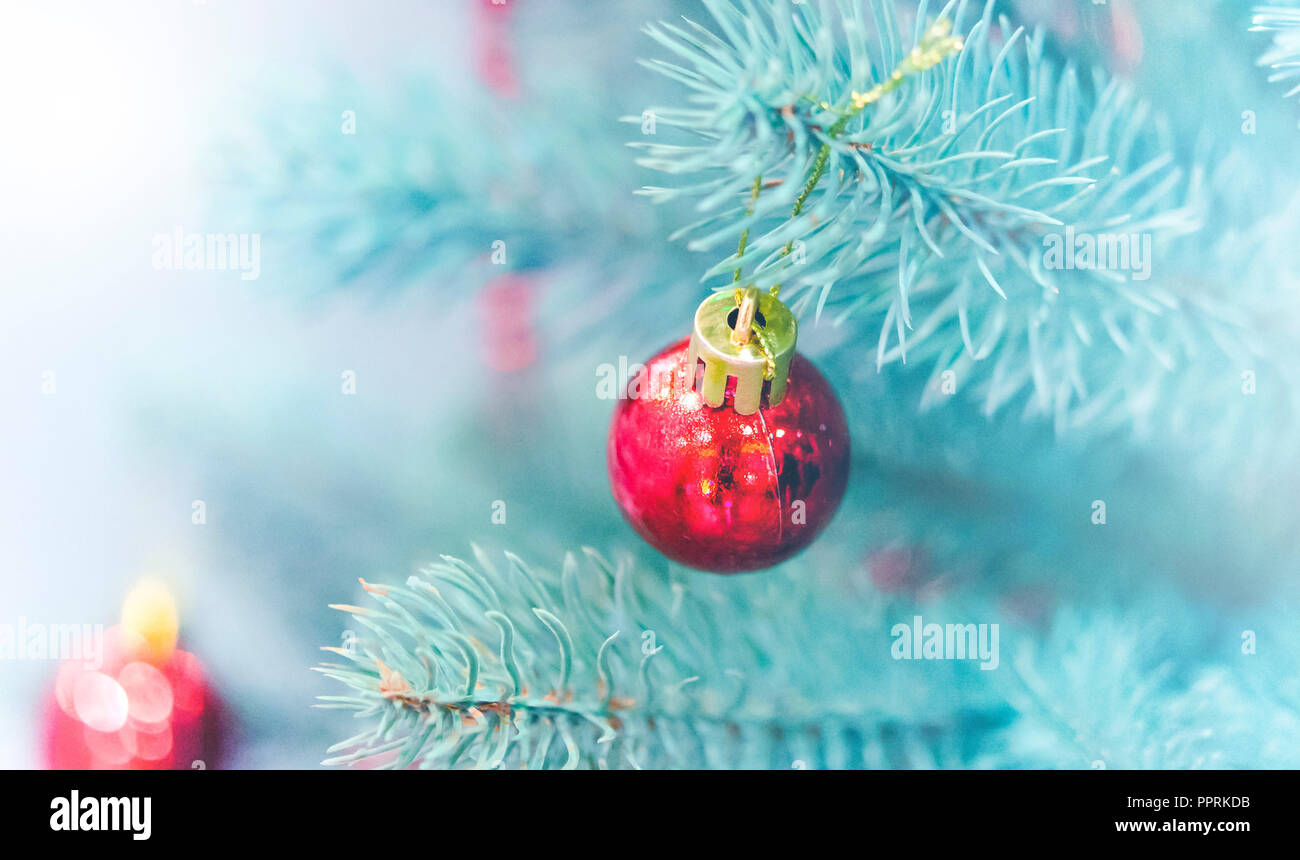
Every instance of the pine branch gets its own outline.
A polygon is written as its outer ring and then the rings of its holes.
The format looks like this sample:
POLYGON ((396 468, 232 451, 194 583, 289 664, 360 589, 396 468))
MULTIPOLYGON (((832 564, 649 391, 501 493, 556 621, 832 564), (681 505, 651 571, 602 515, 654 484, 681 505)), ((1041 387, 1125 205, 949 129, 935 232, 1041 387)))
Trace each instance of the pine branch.
POLYGON ((1300 8, 1293 6, 1271 5, 1258 7, 1252 19, 1251 31, 1274 32, 1272 47, 1259 59, 1259 64, 1269 68, 1271 72, 1268 79, 1270 83, 1287 82, 1290 87, 1283 96, 1289 98, 1300 94, 1300 8))
POLYGON ((232 137, 214 149, 213 161, 224 166, 223 198, 215 204, 276 236, 309 263, 283 275, 311 293, 358 286, 392 293, 419 283, 456 291, 485 282, 505 271, 550 268, 584 258, 617 259, 662 233, 656 213, 627 205, 627 166, 621 140, 605 119, 612 108, 593 93, 544 92, 520 103, 497 100, 474 87, 423 76, 378 97, 350 77, 338 75, 322 86, 300 81, 269 96, 245 137, 232 137), (355 107, 355 134, 340 130, 339 105, 355 107))
POLYGON ((534 568, 512 555, 500 569, 476 549, 477 565, 446 557, 399 586, 362 583, 379 608, 339 606, 370 632, 349 649, 324 649, 347 659, 317 669, 352 688, 346 695, 321 696, 323 706, 351 711, 368 726, 331 748, 327 764, 398 768, 639 768, 1084 767, 1218 767, 1294 761, 1300 739, 1287 608, 1256 606, 1221 626, 1187 599, 1160 587, 1128 588, 1123 606, 1113 603, 1113 580, 1079 592, 1038 631, 980 602, 916 608, 887 602, 836 614, 834 593, 819 593, 809 569, 726 580, 659 573, 624 561, 613 565, 589 549, 582 562, 569 555, 558 574, 534 568), (941 618, 1002 620, 1002 666, 989 673, 951 662, 920 665, 890 659, 887 630, 916 611, 941 618), (1238 654, 1237 626, 1259 631, 1259 654, 1238 654))
POLYGON ((852 93, 883 77, 926 27, 927 4, 920 5, 914 34, 904 34, 889 3, 875 3, 866 17, 856 4, 840 4, 833 15, 779 3, 766 13, 746 4, 708 0, 721 36, 695 24, 653 26, 648 32, 681 60, 648 64, 691 88, 693 107, 659 110, 658 119, 704 142, 682 146, 643 143, 643 164, 669 173, 703 177, 691 186, 645 189, 656 200, 693 196, 708 217, 682 231, 694 250, 711 250, 750 229, 746 253, 721 260, 705 274, 706 279, 745 265, 758 287, 781 283, 796 310, 835 308, 837 324, 862 314, 879 328, 862 334, 874 346, 877 364, 922 358, 972 378, 982 361, 986 410, 992 412, 1024 390, 1031 391, 1030 411, 1066 413, 1087 391, 1082 355, 1095 337, 1118 340, 1177 303, 1167 292, 1135 289, 1125 274, 1097 269, 1065 272, 1050 269, 1044 254, 1045 238, 1069 225, 1079 233, 1153 233, 1161 239, 1189 233, 1199 227, 1186 176, 1169 157, 1168 136, 1122 85, 1056 68, 1043 57, 1042 39, 993 16, 993 3, 971 24, 963 1, 944 8, 967 38, 962 53, 919 75, 851 120, 843 136, 829 134, 852 93), (783 217, 828 145, 827 183, 812 195, 802 218, 783 217), (784 179, 746 216, 740 192, 760 173, 768 184, 784 179), (791 259, 781 253, 793 240, 803 246, 791 259))
POLYGON ((1123 608, 1114 605, 1060 612, 1044 640, 1025 645, 1012 657, 1012 675, 1001 677, 1017 685, 1008 695, 1023 715, 1011 732, 1010 753, 1048 767, 1162 769, 1253 767, 1264 761, 1275 767, 1295 766, 1300 748, 1300 714, 1293 703, 1278 703, 1268 691, 1250 690, 1251 673, 1295 664, 1279 639, 1270 640, 1267 653, 1241 655, 1235 630, 1224 634, 1203 611, 1189 609, 1180 598, 1166 593, 1156 600, 1131 599, 1123 608))
MULTIPOLYGON (((901 700, 885 638, 854 660, 844 659, 855 625, 841 618, 830 622, 825 604, 801 580, 775 573, 742 581, 687 579, 606 560, 589 549, 583 563, 569 555, 558 574, 533 568, 512 554, 501 571, 476 549, 477 566, 447 557, 399 585, 363 584, 379 608, 338 606, 371 632, 352 649, 326 648, 349 662, 324 664, 318 670, 352 688, 349 694, 323 697, 323 706, 349 710, 372 725, 333 747, 327 764, 363 763, 391 767, 601 767, 890 767, 955 766, 964 761, 970 738, 999 725, 996 706, 981 712, 968 697, 960 720, 951 710, 959 677, 971 667, 943 666, 932 695, 913 670, 904 679, 916 712, 900 713, 890 705, 901 700), (816 636, 830 629, 829 647, 816 636)), ((880 632, 879 620, 869 615, 861 626, 880 632)))

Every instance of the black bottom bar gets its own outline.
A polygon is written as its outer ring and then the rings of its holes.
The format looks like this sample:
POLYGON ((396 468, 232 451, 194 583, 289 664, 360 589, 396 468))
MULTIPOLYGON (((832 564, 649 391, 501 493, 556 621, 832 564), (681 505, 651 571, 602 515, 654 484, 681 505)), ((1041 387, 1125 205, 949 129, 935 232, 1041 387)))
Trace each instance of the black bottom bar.
POLYGON ((1259 836, 1287 839, 1296 819, 1292 811, 1296 772, 1274 771, 1154 772, 1110 771, 1028 772, 793 772, 604 773, 271 771, 99 772, 1 772, 0 787, 7 800, 0 809, 4 840, 37 837, 50 844, 193 847, 220 844, 248 846, 289 841, 296 847, 339 848, 346 845, 392 848, 439 845, 517 850, 532 845, 645 846, 663 838, 674 851, 694 833, 729 839, 799 837, 809 849, 825 839, 850 837, 866 851, 878 841, 902 839, 981 846, 1039 846, 1097 842, 1185 845, 1196 840, 1225 848, 1259 836))

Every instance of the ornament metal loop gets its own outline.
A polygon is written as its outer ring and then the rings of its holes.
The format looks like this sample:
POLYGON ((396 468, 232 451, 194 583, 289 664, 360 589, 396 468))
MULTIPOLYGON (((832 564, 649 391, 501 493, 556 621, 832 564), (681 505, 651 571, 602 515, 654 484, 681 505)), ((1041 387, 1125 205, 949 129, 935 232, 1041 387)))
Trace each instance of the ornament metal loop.
POLYGON ((759 295, 755 323, 762 327, 767 350, 753 337, 742 345, 735 344, 731 336, 738 312, 732 292, 723 291, 706 298, 697 309, 688 351, 687 367, 693 375, 698 361, 704 361, 704 373, 698 389, 706 403, 713 407, 721 406, 725 400, 728 377, 736 378, 733 407, 738 414, 747 415, 758 411, 762 403, 765 384, 764 369, 770 356, 774 369, 768 390, 768 405, 775 407, 785 396, 790 362, 794 354, 797 335, 797 323, 792 313, 779 299, 765 292, 759 295))

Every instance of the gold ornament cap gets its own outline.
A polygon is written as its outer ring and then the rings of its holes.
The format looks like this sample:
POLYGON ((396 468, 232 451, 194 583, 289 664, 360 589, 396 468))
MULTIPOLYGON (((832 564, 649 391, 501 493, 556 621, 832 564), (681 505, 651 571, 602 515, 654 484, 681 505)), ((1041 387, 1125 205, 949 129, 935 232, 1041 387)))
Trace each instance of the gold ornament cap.
POLYGON ((701 359, 704 364, 703 376, 697 387, 705 402, 714 408, 723 405, 729 376, 736 378, 733 407, 738 414, 750 415, 761 407, 766 382, 769 406, 777 405, 785 396, 790 362, 794 354, 797 335, 797 322, 788 308, 774 296, 752 288, 746 291, 739 308, 733 291, 719 292, 705 299, 698 307, 689 343, 687 367, 693 371, 701 359), (750 325, 745 324, 745 318, 753 319, 750 325))

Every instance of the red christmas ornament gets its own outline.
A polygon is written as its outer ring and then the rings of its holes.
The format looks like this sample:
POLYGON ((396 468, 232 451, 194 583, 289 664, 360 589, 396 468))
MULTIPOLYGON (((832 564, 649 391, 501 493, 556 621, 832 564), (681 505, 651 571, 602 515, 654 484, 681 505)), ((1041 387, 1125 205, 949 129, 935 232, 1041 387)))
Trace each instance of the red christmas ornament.
POLYGON ((128 598, 122 625, 104 631, 102 646, 62 663, 45 707, 44 761, 49 769, 206 769, 220 766, 224 739, 222 709, 199 661, 193 654, 176 648, 175 613, 169 597, 153 583, 144 583, 128 598))
POLYGON ((695 569, 731 574, 774 566, 805 548, 831 519, 843 496, 849 471, 849 439, 845 415, 831 387, 810 362, 794 353, 796 327, 792 314, 774 297, 753 292, 740 309, 730 294, 718 293, 699 306, 692 336, 661 351, 635 376, 611 423, 607 454, 612 492, 626 519, 641 536, 668 558, 695 569), (754 337, 744 322, 752 312, 754 337))
POLYGON ((512 56, 508 17, 518 0, 479 0, 475 41, 480 77, 499 95, 506 98, 518 98, 520 90, 512 56))

